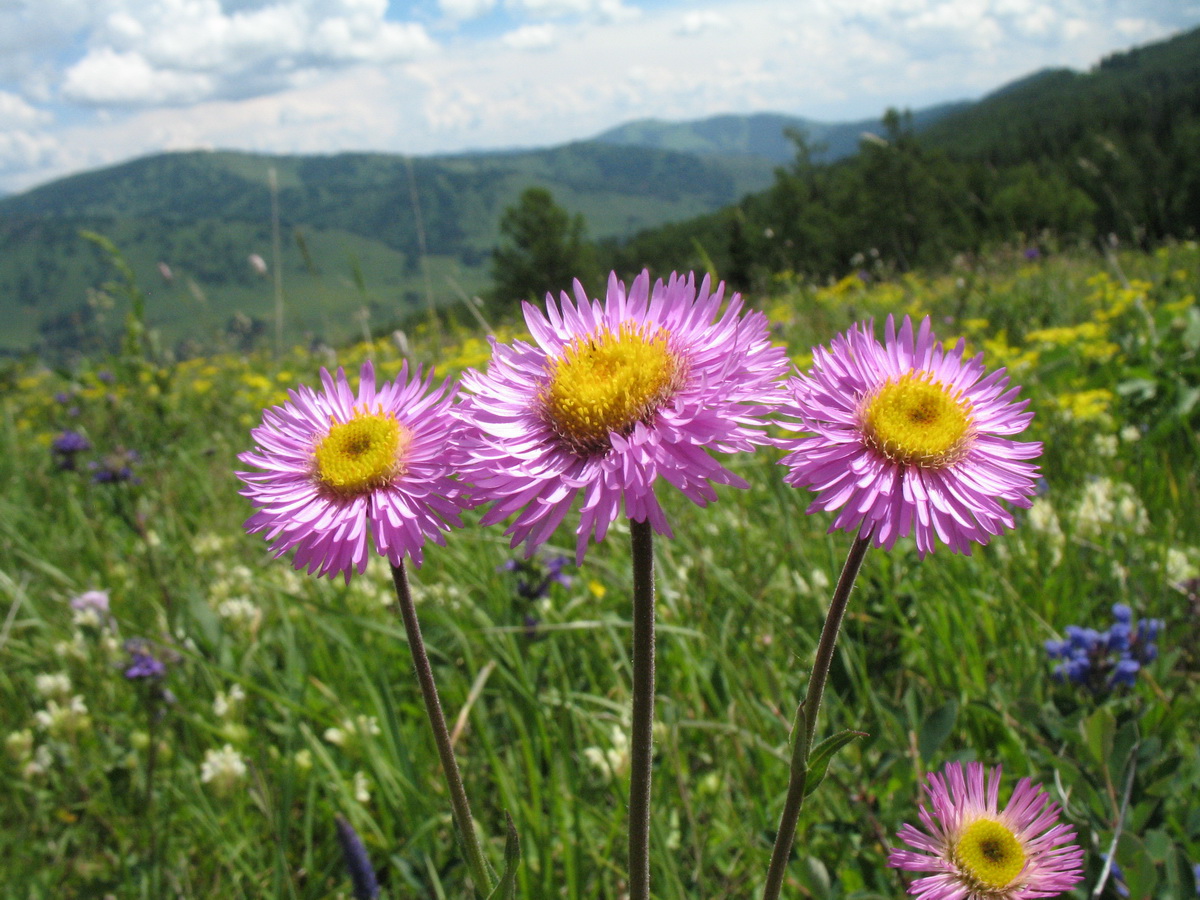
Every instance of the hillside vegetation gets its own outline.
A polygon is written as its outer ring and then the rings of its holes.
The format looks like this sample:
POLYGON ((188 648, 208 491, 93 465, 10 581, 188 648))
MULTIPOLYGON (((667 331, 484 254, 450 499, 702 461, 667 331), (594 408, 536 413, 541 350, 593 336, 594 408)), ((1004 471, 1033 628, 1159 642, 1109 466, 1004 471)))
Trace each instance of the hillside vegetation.
POLYGON ((644 148, 581 143, 548 150, 415 159, 375 153, 280 158, 228 152, 169 153, 67 178, 0 201, 0 309, 10 324, 0 335, 0 353, 35 348, 46 354, 92 346, 98 334, 111 340, 114 333, 101 301, 88 293, 109 276, 104 259, 78 236, 81 229, 103 233, 118 245, 150 293, 149 319, 171 345, 185 339, 201 346, 236 345, 246 330, 261 331, 273 308, 273 279, 257 274, 247 261, 251 253, 271 260, 273 214, 268 173, 276 172, 288 339, 338 341, 360 332, 365 321, 382 328, 434 303, 454 302, 485 288, 501 215, 531 183, 549 187, 558 202, 585 217, 592 237, 617 239, 656 224, 719 208, 770 182, 771 163, 752 157, 705 157, 644 148), (171 279, 159 277, 159 262, 169 266, 171 279))
POLYGON ((1200 138, 1200 29, 1167 41, 1107 57, 1090 73, 1053 70, 1034 75, 918 129, 909 116, 890 112, 880 133, 863 140, 858 154, 830 165, 819 164, 810 139, 799 140, 793 164, 778 173, 774 186, 718 213, 646 232, 619 248, 614 257, 622 270, 711 264, 738 285, 748 286, 782 270, 823 277, 855 270, 892 271, 945 262, 957 253, 977 253, 993 242, 1019 240, 1046 248, 1078 242, 1113 241, 1145 247, 1170 236, 1185 237, 1200 232, 1200 157, 1194 152, 1200 138))

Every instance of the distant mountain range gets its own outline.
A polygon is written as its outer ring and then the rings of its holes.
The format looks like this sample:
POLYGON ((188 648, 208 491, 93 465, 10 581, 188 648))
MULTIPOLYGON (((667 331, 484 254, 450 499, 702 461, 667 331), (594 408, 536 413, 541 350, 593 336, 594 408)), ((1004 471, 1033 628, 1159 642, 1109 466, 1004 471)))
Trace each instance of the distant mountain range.
MULTIPOLYGON (((241 340, 262 328, 273 306, 271 281, 248 262, 252 254, 271 262, 271 177, 276 180, 288 339, 342 340, 366 327, 398 321, 429 303, 453 302, 485 288, 500 216, 529 185, 546 186, 560 205, 585 217, 591 238, 619 243, 640 232, 718 212, 774 184, 776 169, 795 160, 789 130, 804 133, 818 164, 851 158, 865 133, 884 133, 880 119, 828 124, 780 114, 721 115, 694 122, 636 121, 587 140, 549 149, 411 158, 385 154, 346 153, 324 156, 268 156, 234 152, 187 152, 156 155, 72 176, 0 200, 0 355, 35 350, 52 357, 115 330, 123 312, 93 290, 114 274, 96 247, 78 236, 85 228, 105 235, 119 246, 148 294, 148 318, 168 342, 189 341, 195 349, 241 340)), ((1163 111, 1186 106, 1200 81, 1200 30, 1157 45, 1115 55, 1087 74, 1058 69, 1034 73, 976 102, 947 104, 911 113, 911 128, 930 146, 998 164, 1035 160, 1074 146, 1069 141, 1133 103, 1163 111)))
MULTIPOLYGON (((813 161, 826 163, 854 155, 864 134, 879 132, 881 124, 880 118, 841 123, 830 123, 773 113, 759 113, 747 115, 720 115, 689 122, 670 122, 654 119, 637 120, 606 131, 592 139, 596 142, 624 146, 646 147, 705 156, 744 156, 761 158, 783 166, 794 159, 796 146, 787 136, 792 131, 802 133, 813 147, 813 161)), ((918 131, 943 118, 968 108, 972 104, 964 101, 930 107, 913 113, 912 124, 918 131)))

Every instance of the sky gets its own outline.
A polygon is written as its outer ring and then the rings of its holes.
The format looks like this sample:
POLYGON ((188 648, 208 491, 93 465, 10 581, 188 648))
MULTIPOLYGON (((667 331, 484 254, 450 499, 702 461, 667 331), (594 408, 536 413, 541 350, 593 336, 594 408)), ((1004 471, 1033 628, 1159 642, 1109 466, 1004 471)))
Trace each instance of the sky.
POLYGON ((590 137, 629 120, 648 118, 682 121, 723 113, 778 112, 831 122, 874 118, 889 107, 916 109, 944 101, 972 99, 1048 65, 1087 70, 1105 55, 1200 26, 1199 0, 509 0, 0 0, 0 191, 15 192, 61 176, 167 150, 210 148, 275 153, 391 152, 418 155, 485 149, 551 146, 590 137))

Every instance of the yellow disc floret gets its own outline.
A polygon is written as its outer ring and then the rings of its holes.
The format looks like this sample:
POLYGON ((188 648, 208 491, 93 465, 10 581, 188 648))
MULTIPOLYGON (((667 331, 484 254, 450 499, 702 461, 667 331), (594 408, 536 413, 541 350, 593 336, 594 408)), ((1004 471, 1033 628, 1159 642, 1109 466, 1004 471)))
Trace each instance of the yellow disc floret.
POLYGON ((410 432, 391 415, 383 413, 382 409, 375 413, 357 409, 352 419, 344 423, 332 422, 328 433, 317 445, 314 452, 315 474, 321 485, 335 494, 345 497, 360 495, 385 486, 402 472, 404 452, 412 438, 410 432))
POLYGON ((954 857, 961 869, 972 878, 981 890, 999 890, 1011 884, 1023 870, 1026 860, 1026 854, 1021 843, 1009 828, 994 819, 980 818, 964 829, 954 848, 954 857))
POLYGON ((661 328, 652 333, 626 321, 614 332, 605 326, 587 336, 574 339, 565 347, 560 357, 551 361, 547 369, 548 378, 539 396, 543 417, 567 447, 580 455, 602 453, 610 447, 610 433, 629 434, 638 422, 647 422, 678 388, 684 379, 680 357, 669 348, 667 332, 661 328))
POLYGON ((967 450, 973 433, 973 411, 970 402, 925 371, 908 373, 886 383, 874 394, 868 397, 862 409, 862 425, 868 444, 891 460, 903 464, 935 469, 947 467, 961 460, 967 450))

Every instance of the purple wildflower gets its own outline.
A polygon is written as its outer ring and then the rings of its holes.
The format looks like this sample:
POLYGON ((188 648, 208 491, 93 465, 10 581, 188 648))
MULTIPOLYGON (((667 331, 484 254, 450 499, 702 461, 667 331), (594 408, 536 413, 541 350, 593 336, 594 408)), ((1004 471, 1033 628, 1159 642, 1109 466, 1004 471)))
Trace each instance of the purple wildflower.
POLYGON ((911 849, 892 849, 887 865, 911 871, 932 873, 912 882, 907 893, 928 900, 1023 900, 1054 896, 1068 890, 1082 879, 1083 850, 1075 843, 1074 829, 1058 822, 1058 808, 1041 788, 1022 778, 1004 809, 998 808, 1000 766, 987 771, 981 763, 968 763, 965 774, 960 763, 949 763, 941 773, 929 773, 926 788, 930 805, 921 804, 919 815, 924 831, 905 823, 897 834, 911 849))
POLYGON ((1033 418, 1002 369, 986 374, 982 354, 964 360, 962 345, 949 352, 935 339, 928 316, 916 332, 907 316, 898 331, 889 315, 883 344, 874 337, 872 324, 856 325, 825 348, 816 348, 811 372, 790 381, 795 403, 783 408, 809 436, 782 442, 790 452, 782 461, 791 468, 784 481, 818 493, 808 512, 839 510, 830 529, 861 530, 876 546, 891 548, 898 538, 914 534, 921 557, 943 542, 954 552, 969 554, 973 543, 984 544, 1015 522, 1003 503, 1027 508, 1035 491, 1038 467, 1028 462, 1041 454, 1041 443, 1011 441, 1033 418))

